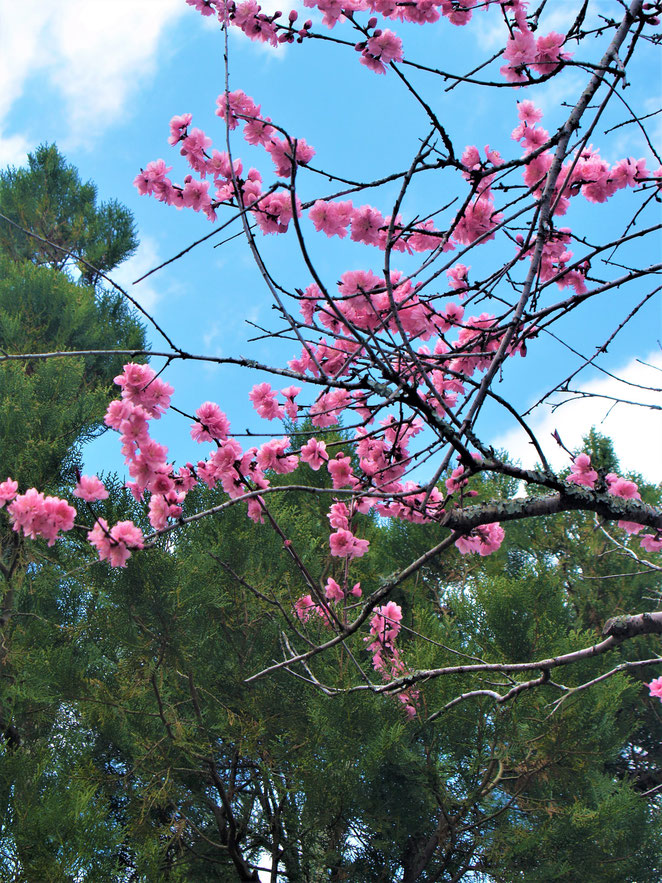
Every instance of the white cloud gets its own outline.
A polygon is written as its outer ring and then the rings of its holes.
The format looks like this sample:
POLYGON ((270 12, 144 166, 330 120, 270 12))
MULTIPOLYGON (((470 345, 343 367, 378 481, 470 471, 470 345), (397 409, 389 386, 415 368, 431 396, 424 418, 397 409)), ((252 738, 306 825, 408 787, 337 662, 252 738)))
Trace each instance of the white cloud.
MULTIPOLYGON (((220 326, 218 322, 213 322, 209 327, 207 332, 202 335, 205 354, 209 354, 215 339, 217 338, 220 330, 220 326)), ((217 351, 212 354, 216 355, 220 355, 220 348, 217 348, 217 351)))
POLYGON ((508 36, 508 31, 501 15, 494 10, 490 10, 483 15, 475 15, 471 23, 472 34, 480 50, 493 52, 504 47, 508 36))
POLYGON ((157 63, 159 44, 164 30, 183 14, 191 11, 182 0, 115 0, 111 3, 86 0, 53 0, 49 4, 39 0, 0 0, 0 119, 6 119, 10 108, 22 95, 30 78, 35 76, 47 80, 58 88, 64 98, 66 119, 69 129, 69 144, 84 143, 98 135, 125 110, 132 93, 143 78, 151 74, 157 63))
POLYGON ((5 135, 0 128, 0 169, 9 166, 21 167, 27 163, 27 154, 32 145, 29 142, 27 138, 20 134, 10 135, 5 135))
MULTIPOLYGON (((612 372, 618 378, 653 389, 640 389, 606 376, 583 385, 583 390, 594 395, 589 398, 575 398, 552 412, 550 406, 539 406, 527 421, 553 468, 569 467, 569 457, 552 439, 551 434, 557 429, 564 444, 572 450, 580 449, 583 438, 592 426, 612 440, 623 471, 639 471, 646 479, 656 482, 662 481, 662 411, 644 407, 615 402, 599 395, 662 406, 662 353, 653 352, 640 361, 633 359, 619 370, 612 372)), ((505 449, 525 466, 533 466, 538 458, 532 445, 523 430, 516 428, 493 440, 494 447, 505 449)), ((553 403, 571 399, 569 395, 557 395, 553 403)))
POLYGON ((153 281, 156 277, 150 277, 133 287, 133 282, 162 262, 157 243, 153 237, 144 234, 141 240, 137 253, 113 271, 111 278, 131 295, 147 312, 152 313, 162 296, 163 292, 155 287, 153 281))

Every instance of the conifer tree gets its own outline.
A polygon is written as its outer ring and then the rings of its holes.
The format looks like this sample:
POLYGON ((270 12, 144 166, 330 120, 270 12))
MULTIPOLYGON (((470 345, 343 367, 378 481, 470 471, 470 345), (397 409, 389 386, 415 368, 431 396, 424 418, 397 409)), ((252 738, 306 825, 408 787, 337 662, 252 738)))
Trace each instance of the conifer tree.
MULTIPOLYGON (((46 855, 57 847, 39 848, 50 841, 55 822, 73 826, 58 848, 72 855, 85 839, 91 816, 100 812, 92 788, 79 777, 85 736, 75 727, 67 697, 77 649, 65 640, 72 612, 67 606, 66 581, 61 570, 50 570, 58 555, 44 544, 29 548, 4 521, 0 537, 0 572, 2 577, 0 715, 0 813, 3 851, 7 859, 2 879, 72 879, 55 875, 46 855)), ((97 207, 95 185, 83 183, 53 145, 40 147, 29 158, 29 167, 0 172, 0 213, 10 220, 0 219, 0 348, 4 353, 89 349, 145 349, 144 328, 118 295, 105 289, 98 273, 86 267, 76 268, 75 258, 81 258, 105 272, 130 255, 136 246, 132 215, 125 207, 113 202, 97 207)), ((101 420, 111 394, 113 376, 121 369, 121 359, 90 356, 80 359, 5 361, 0 366, 0 450, 3 467, 26 487, 38 486, 51 494, 76 477, 83 443, 105 429, 101 420)), ((87 857, 85 866, 94 869, 95 860, 87 857)))
MULTIPOLYGON (((96 846, 85 850, 82 868, 105 867, 109 880, 246 880, 277 858, 281 878, 290 881, 470 880, 497 881, 656 881, 661 871, 654 789, 662 723, 636 668, 591 687, 590 703, 583 692, 565 697, 554 681, 500 703, 486 694, 453 701, 471 688, 461 676, 429 682, 418 720, 407 722, 393 698, 357 692, 329 697, 319 686, 353 684, 357 665, 370 667, 370 656, 361 637, 314 665, 315 682, 293 669, 248 686, 244 679, 282 654, 282 614, 290 616, 300 585, 284 540, 297 529, 305 567, 340 580, 342 568, 318 539, 327 505, 313 494, 270 499, 268 522, 254 530, 237 509, 193 525, 172 544, 163 539, 146 555, 132 557, 126 569, 109 571, 102 562, 73 570, 86 552, 83 542, 67 541, 39 577, 46 586, 63 571, 69 574, 64 587, 70 632, 60 643, 70 680, 67 726, 85 738, 88 766, 77 774, 93 797, 83 814, 96 846)), ((660 588, 646 575, 631 579, 627 558, 605 554, 611 544, 589 515, 577 514, 572 519, 555 517, 512 531, 497 554, 477 563, 455 552, 410 581, 396 598, 403 608, 402 651, 417 669, 478 660, 525 662, 582 647, 596 638, 603 619, 590 606, 644 610, 646 593, 660 588)), ((355 572, 364 586, 378 583, 412 548, 428 546, 430 526, 393 527, 373 520, 367 536, 380 551, 378 569, 366 563, 355 572)), ((146 528, 145 511, 117 487, 98 512, 109 521, 129 517, 146 528)), ((569 690, 613 667, 615 661, 596 658, 558 677, 569 690)), ((622 645, 623 664, 654 653, 655 637, 622 645)), ((51 849, 49 875, 71 873, 71 855, 51 849)), ((220 490, 195 489, 199 507, 219 505, 227 499, 220 490)), ((312 641, 322 640, 329 631, 320 619, 296 626, 312 641)), ((507 480, 499 488, 486 484, 480 495, 506 497, 514 491, 507 480)), ((35 854, 49 853, 43 830, 30 831, 35 854)), ((613 458, 608 442, 593 435, 588 444, 613 458)), ((491 687, 503 695, 512 684, 495 673, 491 687)), ((640 482, 643 496, 656 503, 660 490, 640 482)), ((55 826, 60 842, 73 835, 61 819, 55 826)), ((62 782, 63 770, 51 783, 54 795, 62 782)), ((329 487, 329 476, 318 474, 320 487, 329 487)))
POLYGON ((80 263, 78 268, 84 282, 96 285, 100 274, 109 272, 133 254, 138 245, 133 217, 128 209, 114 199, 97 205, 97 189, 93 181, 82 182, 77 170, 67 162, 54 144, 42 144, 28 156, 28 166, 23 168, 10 167, 0 173, 0 213, 8 220, 0 224, 0 250, 15 261, 29 260, 38 265, 61 269, 77 261, 84 261, 92 267, 80 263), (26 235, 25 229, 35 236, 26 235))

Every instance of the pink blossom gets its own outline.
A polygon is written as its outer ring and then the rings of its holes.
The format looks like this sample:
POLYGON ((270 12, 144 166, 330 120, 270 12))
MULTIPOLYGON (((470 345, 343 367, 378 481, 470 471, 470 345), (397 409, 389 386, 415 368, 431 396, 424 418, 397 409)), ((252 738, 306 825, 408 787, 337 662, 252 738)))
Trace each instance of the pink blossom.
POLYGON ((159 494, 152 494, 149 505, 149 520, 152 527, 156 530, 160 530, 166 527, 170 507, 165 497, 159 494))
MULTIPOLYGON (((278 191, 260 200, 259 205, 252 211, 263 234, 278 233, 283 233, 287 231, 289 223, 292 218, 292 205, 291 196, 288 191, 278 191)), ((301 213, 298 198, 296 201, 298 217, 301 213)))
POLYGON ((466 536, 460 538, 454 543, 462 554, 472 554, 476 553, 484 557, 499 549, 505 535, 499 523, 491 523, 476 527, 466 536))
POLYGON ((635 535, 639 533, 644 529, 644 525, 638 523, 625 520, 620 520, 616 523, 618 527, 623 530, 630 535, 635 535))
POLYGON ((187 463, 186 465, 181 467, 178 471, 175 479, 178 487, 185 493, 192 489, 197 483, 194 472, 192 463, 187 463))
POLYGON ((141 173, 137 175, 133 182, 137 189, 140 195, 147 195, 156 192, 157 188, 165 182, 167 174, 173 167, 167 167, 164 160, 160 159, 148 163, 144 170, 141 169, 141 173))
POLYGON ((444 482, 449 495, 466 486, 468 479, 464 474, 465 470, 463 465, 460 465, 452 471, 451 476, 444 482))
POLYGON ((292 420, 296 420, 298 413, 298 405, 294 402, 294 398, 300 393, 302 388, 297 386, 292 385, 281 390, 281 394, 285 399, 285 411, 288 417, 292 420))
MULTIPOLYGON (((314 425, 318 427, 323 427, 330 426, 336 423, 341 411, 345 409, 351 400, 349 393, 345 390, 341 389, 335 389, 328 393, 322 393, 308 411, 314 425)), ((324 367, 329 370, 333 363, 328 362, 324 367)), ((339 358, 345 361, 343 353, 341 351, 339 358)), ((331 370, 328 373, 336 373, 331 370)))
POLYGON ((272 137, 270 142, 264 147, 270 155, 276 167, 277 174, 281 177, 287 177, 291 176, 293 163, 292 146, 296 145, 294 156, 294 160, 295 164, 304 165, 308 163, 315 154, 315 150, 303 139, 293 140, 291 145, 287 141, 272 137))
POLYGON ((532 100, 525 100, 518 103, 518 116, 520 120, 530 126, 534 125, 539 122, 543 115, 543 111, 536 107, 532 100))
POLYGON ((88 534, 88 541, 97 549, 100 560, 108 560, 112 567, 125 567, 127 561, 131 554, 130 549, 140 549, 144 546, 142 531, 130 521, 118 522, 109 532, 107 522, 103 519, 99 519, 92 530, 88 534))
POLYGON ((352 220, 353 206, 351 201, 343 202, 328 202, 318 199, 309 211, 309 216, 313 223, 317 232, 324 232, 328 237, 336 235, 343 239, 347 234, 347 228, 352 220))
POLYGON ((30 488, 24 495, 17 495, 7 508, 14 531, 22 531, 24 535, 34 539, 41 537, 48 540, 48 546, 52 546, 55 542, 60 531, 65 532, 73 529, 76 510, 64 500, 51 496, 45 496, 34 488, 30 488))
POLYGON ((104 420, 107 426, 119 431, 121 423, 129 417, 133 411, 134 407, 128 400, 113 400, 108 406, 104 420))
POLYGON ((129 363, 124 366, 123 373, 114 378, 114 382, 122 388, 122 398, 127 400, 133 404, 142 406, 151 418, 158 419, 169 408, 173 387, 160 379, 149 365, 143 364, 129 363))
POLYGON ((226 415, 222 412, 217 404, 208 401, 203 403, 196 411, 198 421, 191 426, 191 436, 195 442, 199 442, 210 441, 214 439, 220 439, 225 440, 228 436, 230 425, 226 415))
POLYGON ((641 498, 636 483, 620 477, 613 473, 606 475, 606 480, 608 487, 608 493, 626 499, 633 499, 640 500, 641 498))
POLYGON ((307 622, 316 607, 315 603, 310 595, 305 595, 297 600, 294 605, 295 613, 301 622, 307 622))
POLYGON ((234 469, 235 465, 241 461, 243 453, 241 446, 237 440, 233 438, 229 438, 226 440, 221 440, 217 449, 211 456, 211 460, 215 469, 218 474, 234 469))
POLYGON ((494 238, 494 229, 504 216, 500 213, 496 213, 490 192, 486 191, 472 203, 469 204, 455 228, 453 236, 458 243, 465 245, 469 245, 480 239, 485 242, 494 238))
POLYGON ((18 489, 18 482, 8 477, 4 482, 0 483, 0 509, 7 503, 12 501, 16 497, 18 489))
POLYGON ((397 35, 388 29, 383 31, 376 29, 363 48, 360 62, 379 74, 385 73, 387 65, 393 62, 399 62, 403 60, 402 41, 397 35))
POLYGON ((650 534, 644 535, 640 540, 641 545, 647 552, 662 552, 662 533, 658 532, 657 536, 650 534))
POLYGON ((216 13, 215 4, 215 0, 186 0, 187 4, 193 7, 204 16, 212 15, 216 13))
POLYGON ((329 542, 331 551, 331 555, 338 557, 354 558, 363 557, 367 551, 369 546, 369 541, 357 538, 348 530, 341 528, 334 533, 330 535, 329 542))
POLYGON ((645 164, 645 159, 635 160, 631 158, 627 158, 618 162, 610 171, 610 177, 617 189, 628 186, 633 187, 649 176, 645 164))
MULTIPOLYGON (((462 292, 466 291, 468 284, 468 272, 470 268, 460 263, 448 270, 446 272, 450 287, 455 290, 462 292)), ((462 293, 458 296, 462 297, 462 293)))
POLYGON ((72 494, 86 501, 91 502, 108 498, 109 494, 102 481, 96 476, 91 476, 83 475, 80 478, 72 494))
POLYGON ((312 324, 314 315, 317 309, 317 304, 322 295, 321 290, 314 282, 306 288, 305 293, 300 293, 300 310, 306 324, 312 324))
POLYGON ((256 384, 248 395, 260 417, 270 420, 283 417, 284 413, 283 408, 277 404, 276 395, 269 383, 264 382, 260 384, 256 384))
POLYGON ((211 204, 211 199, 208 193, 209 185, 209 181, 203 181, 192 179, 185 183, 182 200, 184 205, 191 208, 196 211, 201 211, 211 204))
POLYGON ((314 438, 310 438, 308 442, 302 446, 300 452, 301 460, 309 465, 313 471, 318 471, 323 463, 328 460, 328 455, 326 451, 326 445, 324 441, 319 441, 314 438))
MULTIPOLYGON (((416 252, 420 252, 432 250, 443 244, 443 240, 440 233, 435 227, 432 219, 426 221, 417 225, 414 232, 408 237, 407 244, 412 251, 416 252)), ((447 244, 441 250, 451 250, 454 246, 447 244)))
POLYGON ((384 226, 385 222, 384 218, 378 210, 367 204, 356 209, 352 212, 351 231, 351 240, 373 245, 379 245, 379 236, 380 228, 384 226))
MULTIPOLYGON (((252 120, 247 120, 244 127, 243 134, 244 139, 250 144, 255 145, 259 144, 266 147, 274 136, 275 132, 274 128, 269 124, 271 121, 269 117, 252 120)), ((257 107, 258 114, 261 107, 257 107)))
POLYGON ((333 460, 328 461, 327 468, 332 477, 334 488, 340 488, 353 485, 356 481, 352 471, 351 458, 343 454, 343 452, 339 452, 333 460))
POLYGON ((350 8, 349 4, 340 0, 304 0, 304 6, 311 8, 318 8, 323 14, 323 22, 327 27, 332 28, 342 16, 343 8, 350 8))
POLYGON ((260 12, 260 7, 255 0, 243 0, 245 1, 236 5, 233 17, 233 24, 241 29, 250 39, 268 43, 273 46, 278 46, 278 38, 275 26, 272 19, 260 12))
POLYGON ((397 603, 390 601, 386 604, 375 609, 374 615, 371 619, 371 625, 370 632, 375 638, 378 643, 392 648, 401 628, 400 624, 402 619, 402 609, 397 603))
POLYGON ((286 474, 295 470, 298 465, 298 459, 296 455, 292 454, 287 455, 285 453, 290 446, 290 441, 289 437, 284 437, 280 439, 274 439, 265 443, 259 448, 257 456, 257 463, 259 468, 264 471, 271 469, 280 474, 286 474))
POLYGON ((247 510, 248 517, 255 523, 260 524, 264 523, 264 510, 261 502, 263 498, 259 497, 257 498, 252 498, 248 501, 247 510))
POLYGON ((160 494, 165 495, 170 493, 174 490, 175 486, 174 480, 171 476, 171 467, 167 466, 153 471, 147 483, 147 489, 153 494, 160 494))
POLYGON ((225 120, 228 115, 228 125, 231 130, 237 127, 239 118, 252 118, 258 116, 258 109, 252 99, 241 90, 236 91, 219 95, 216 101, 217 105, 217 109, 216 114, 225 120), (229 107, 229 116, 227 113, 229 107))
POLYGON ((192 168, 196 171, 205 174, 207 167, 207 158, 205 154, 206 149, 211 146, 211 139, 199 128, 188 129, 186 136, 181 139, 180 154, 186 158, 192 168))
POLYGON ((520 29, 514 31, 513 36, 507 41, 505 50, 503 54, 509 63, 499 70, 509 82, 527 82, 527 77, 524 72, 525 67, 533 62, 536 52, 535 37, 524 20, 520 29))
POLYGON ((559 66, 562 60, 568 60, 572 54, 560 52, 565 39, 564 35, 555 32, 551 32, 546 35, 540 36, 536 41, 536 45, 535 58, 532 66, 534 70, 541 74, 549 74, 554 72, 559 66))
POLYGON ((187 113, 182 115, 173 117, 170 122, 170 136, 168 140, 171 145, 175 145, 182 137, 188 126, 192 120, 192 114, 187 113))
POLYGON ((532 152, 547 143, 549 139, 549 132, 545 129, 541 127, 529 128, 525 128, 522 134, 521 139, 525 148, 526 152, 532 152))
POLYGON ((591 468, 591 462, 590 458, 587 454, 583 453, 574 458, 571 467, 571 473, 566 479, 568 482, 593 488, 598 478, 598 474, 595 470, 591 468))
POLYGON ((329 513, 327 515, 331 526, 337 529, 341 528, 349 531, 349 511, 346 505, 341 502, 337 502, 331 505, 329 513))
POLYGON ((463 0, 463 2, 457 3, 453 0, 440 0, 443 15, 448 19, 451 24, 458 26, 464 26, 472 19, 472 11, 471 6, 475 5, 469 0, 463 0))
POLYGON ((651 696, 659 698, 662 700, 662 677, 659 677, 650 682, 648 685, 651 696))
POLYGON ((338 584, 333 578, 328 578, 325 588, 325 595, 329 601, 337 602, 343 600, 345 596, 343 591, 338 584))

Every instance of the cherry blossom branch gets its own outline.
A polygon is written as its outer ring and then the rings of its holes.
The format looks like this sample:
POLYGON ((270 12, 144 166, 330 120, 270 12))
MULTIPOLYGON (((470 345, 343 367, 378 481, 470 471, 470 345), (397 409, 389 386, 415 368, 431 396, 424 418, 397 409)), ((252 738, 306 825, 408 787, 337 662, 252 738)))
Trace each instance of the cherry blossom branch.
POLYGON ((507 673, 521 673, 532 671, 550 672, 551 670, 601 655, 619 646, 623 641, 651 634, 662 635, 662 612, 658 611, 632 615, 615 617, 607 621, 603 629, 604 639, 596 644, 564 654, 532 662, 512 663, 505 662, 466 664, 414 671, 383 684, 370 686, 358 685, 346 689, 350 692, 369 690, 378 694, 396 692, 422 681, 443 676, 488 672, 507 673))
POLYGON ((644 666, 658 664, 662 663, 662 655, 648 659, 624 662, 616 666, 607 672, 575 687, 568 687, 561 685, 555 685, 564 691, 564 695, 554 701, 551 714, 555 713, 568 698, 593 686, 610 678, 620 672, 625 672, 638 669, 644 666))

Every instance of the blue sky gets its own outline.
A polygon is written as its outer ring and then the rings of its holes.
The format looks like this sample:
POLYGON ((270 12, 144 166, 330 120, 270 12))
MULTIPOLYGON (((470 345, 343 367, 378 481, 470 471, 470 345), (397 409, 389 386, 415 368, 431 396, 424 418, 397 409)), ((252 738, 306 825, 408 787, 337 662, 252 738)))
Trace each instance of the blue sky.
MULTIPOLYGON (((172 179, 180 181, 189 169, 167 141, 170 116, 188 111, 221 151, 224 147, 224 127, 214 113, 216 96, 224 89, 223 42, 219 27, 178 0, 55 0, 46 6, 37 0, 0 3, 0 165, 24 163, 26 153, 42 142, 55 142, 84 178, 96 181, 101 199, 118 198, 134 212, 142 243, 138 254, 114 274, 124 286, 213 228, 203 216, 170 208, 137 194, 132 182, 140 167, 160 156, 173 166, 172 179)), ((391 74, 380 78, 359 64, 357 52, 316 41, 274 52, 234 33, 230 48, 231 89, 242 88, 278 123, 316 148, 315 164, 339 174, 367 180, 408 166, 427 127, 424 116, 391 74)), ((198 354, 244 355, 281 365, 297 348, 268 341, 248 344, 254 333, 245 320, 268 326, 274 321, 268 296, 243 240, 213 248, 213 239, 131 290, 183 347, 198 354)), ((557 456, 545 440, 556 427, 570 447, 594 424, 613 437, 624 466, 662 481, 662 426, 655 412, 620 405, 604 420, 610 404, 597 400, 565 405, 553 414, 542 408, 532 418, 545 448, 557 456)), ((422 74, 415 78, 450 130, 457 148, 488 143, 508 157, 519 155, 509 135, 517 121, 515 92, 466 87, 444 94, 441 82, 422 74)), ((472 26, 457 29, 445 22, 426 28, 396 25, 407 55, 461 74, 504 44, 503 26, 492 13, 479 13, 472 26)), ((191 412, 204 400, 215 400, 229 415, 234 431, 274 429, 258 420, 246 397, 253 384, 265 378, 225 366, 174 364, 166 376, 176 389, 174 404, 191 412)), ((637 382, 659 385, 660 372, 633 361, 638 357, 661 367, 659 301, 648 306, 618 338, 600 364, 637 382)), ((562 367, 572 370, 577 360, 560 344, 548 337, 531 345, 529 358, 510 367, 500 390, 524 409, 544 391, 562 367)), ((380 268, 381 254, 356 244, 309 236, 319 272, 332 283, 345 269, 380 268)), ((589 355, 635 296, 615 292, 589 322, 579 314, 564 325, 564 336, 579 350, 589 355)), ((547 129, 565 118, 561 102, 575 99, 587 77, 571 68, 549 89, 526 94, 544 109, 547 129)), ((264 253, 287 285, 304 287, 311 281, 289 237, 264 238, 264 253)), ((190 442, 187 422, 173 414, 154 433, 180 462, 205 456, 207 448, 190 442)), ((504 413, 489 409, 483 424, 483 434, 525 460, 529 451, 504 413)), ((635 81, 628 99, 642 115, 659 107, 659 67, 646 53, 638 68, 646 76, 647 93, 635 81)), ((593 234, 622 224, 616 196, 608 208, 583 205, 570 220, 593 234)), ((90 448, 86 460, 90 470, 122 468, 116 439, 109 434, 90 448)), ((412 214, 425 210, 436 187, 441 205, 452 180, 441 175, 413 188, 407 207, 412 214)), ((648 156, 642 137, 633 126, 621 129, 605 158, 648 156)), ((234 149, 247 165, 257 165, 269 181, 271 162, 236 136, 234 149)), ((301 178, 302 199, 333 192, 334 188, 312 174, 301 178)), ((614 395, 623 390, 616 382, 594 372, 585 376, 584 387, 614 395)), ((579 3, 557 2, 545 29, 561 29, 579 3)), ((364 198, 386 214, 398 189, 390 185, 364 198)), ((498 255, 503 243, 485 247, 483 261, 498 255)), ((617 12, 620 4, 606 1, 602 6, 617 12)), ((153 349, 161 348, 160 340, 150 332, 153 349)), ((649 130, 660 138, 659 122, 649 130)))

